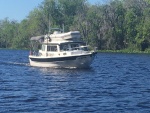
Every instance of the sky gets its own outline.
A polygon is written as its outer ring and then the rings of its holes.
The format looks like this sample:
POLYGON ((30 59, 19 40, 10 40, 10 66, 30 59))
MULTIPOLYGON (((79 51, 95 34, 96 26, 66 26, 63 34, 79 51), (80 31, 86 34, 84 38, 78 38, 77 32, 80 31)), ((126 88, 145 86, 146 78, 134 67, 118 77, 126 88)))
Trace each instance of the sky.
MULTIPOLYGON (((35 8, 39 6, 44 0, 0 0, 0 20, 2 20, 6 18, 6 17, 10 20, 17 20, 19 22, 24 19, 28 16, 30 11, 31 11, 35 8)), ((88 0, 89 3, 94 4, 102 0, 88 0)))

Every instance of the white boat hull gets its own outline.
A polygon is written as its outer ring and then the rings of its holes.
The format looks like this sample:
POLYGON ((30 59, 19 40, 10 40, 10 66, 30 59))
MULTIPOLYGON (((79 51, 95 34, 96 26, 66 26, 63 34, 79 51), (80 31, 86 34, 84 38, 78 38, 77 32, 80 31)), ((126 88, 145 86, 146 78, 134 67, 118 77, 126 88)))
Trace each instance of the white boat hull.
POLYGON ((48 57, 44 58, 41 58, 33 56, 29 56, 30 65, 33 66, 40 67, 44 67, 59 68, 86 68, 90 67, 91 64, 94 58, 95 54, 88 54, 88 55, 72 56, 62 57, 58 58, 60 57, 54 58, 50 57, 46 58, 48 57))

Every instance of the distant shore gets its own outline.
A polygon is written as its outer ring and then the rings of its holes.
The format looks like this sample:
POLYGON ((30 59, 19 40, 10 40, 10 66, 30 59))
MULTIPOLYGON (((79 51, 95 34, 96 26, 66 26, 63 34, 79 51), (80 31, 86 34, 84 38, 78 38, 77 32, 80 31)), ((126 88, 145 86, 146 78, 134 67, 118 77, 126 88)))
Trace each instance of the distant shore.
POLYGON ((150 52, 150 51, 145 51, 131 50, 97 50, 97 52, 108 53, 144 53, 149 54, 150 52))

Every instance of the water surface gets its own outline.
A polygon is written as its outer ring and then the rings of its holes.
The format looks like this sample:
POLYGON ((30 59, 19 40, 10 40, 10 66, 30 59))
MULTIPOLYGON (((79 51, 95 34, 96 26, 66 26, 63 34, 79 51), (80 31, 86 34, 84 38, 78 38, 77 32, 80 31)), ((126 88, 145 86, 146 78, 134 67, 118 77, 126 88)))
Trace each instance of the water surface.
POLYGON ((130 54, 108 53, 98 53, 93 63, 89 69, 60 69, 42 68, 32 67, 29 65, 28 56, 29 51, 23 50, 0 50, 0 90, 0 113, 40 113, 91 113, 142 113, 146 113, 150 112, 150 54, 130 54))

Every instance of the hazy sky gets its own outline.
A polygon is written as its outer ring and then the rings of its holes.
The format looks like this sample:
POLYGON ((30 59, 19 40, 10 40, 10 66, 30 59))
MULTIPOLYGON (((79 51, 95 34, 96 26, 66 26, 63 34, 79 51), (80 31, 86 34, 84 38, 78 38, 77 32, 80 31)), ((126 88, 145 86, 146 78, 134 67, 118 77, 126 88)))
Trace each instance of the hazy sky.
MULTIPOLYGON (((45 1, 43 0, 0 0, 0 20, 1 20, 7 17, 11 20, 15 20, 20 21, 28 16, 29 12, 33 10, 36 6, 37 8, 40 3, 41 5, 41 2, 45 1)), ((102 1, 100 0, 88 0, 89 2, 93 4, 99 2, 97 1, 102 1)))

